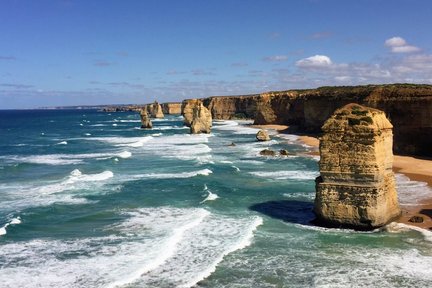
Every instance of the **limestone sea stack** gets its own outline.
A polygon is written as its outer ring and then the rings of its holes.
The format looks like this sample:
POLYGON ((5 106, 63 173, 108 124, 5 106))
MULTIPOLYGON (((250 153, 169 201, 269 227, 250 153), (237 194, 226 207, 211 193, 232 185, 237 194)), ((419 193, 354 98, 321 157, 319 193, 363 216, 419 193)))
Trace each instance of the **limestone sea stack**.
POLYGON ((267 131, 265 130, 259 130, 257 134, 256 135, 256 139, 259 141, 270 141, 270 138, 267 131))
POLYGON ((207 133, 211 132, 212 121, 212 117, 210 112, 203 104, 201 100, 197 99, 192 99, 188 100, 185 100, 182 105, 182 112, 184 119, 184 124, 189 127, 192 134, 207 133))
POLYGON ((156 100, 153 104, 149 105, 149 111, 151 118, 164 118, 164 114, 161 106, 156 100))
POLYGON ((393 158, 392 147, 393 138, 392 131, 393 126, 382 111, 355 104, 349 104, 335 111, 333 115, 325 122, 322 128, 324 134, 320 140, 320 175, 316 180, 316 194, 314 211, 317 217, 317 222, 325 226, 334 227, 344 227, 362 230, 368 230, 382 226, 399 217, 401 213, 397 198, 394 175, 392 171, 393 158))
POLYGON ((150 129, 152 128, 152 123, 146 109, 142 109, 140 113, 141 121, 141 128, 150 129))

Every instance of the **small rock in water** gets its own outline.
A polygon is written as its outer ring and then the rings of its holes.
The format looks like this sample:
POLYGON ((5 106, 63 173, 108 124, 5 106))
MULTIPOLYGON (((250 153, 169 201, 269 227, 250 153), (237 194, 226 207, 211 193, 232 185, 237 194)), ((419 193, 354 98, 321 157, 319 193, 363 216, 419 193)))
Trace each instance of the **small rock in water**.
POLYGON ((263 149, 265 150, 260 151, 260 155, 267 156, 275 156, 276 154, 276 152, 272 150, 268 149, 263 149))
POLYGON ((270 141, 270 138, 266 130, 259 130, 257 134, 256 135, 256 139, 259 141, 270 141))
POLYGON ((423 223, 424 221, 423 217, 419 216, 412 216, 408 221, 412 223, 423 223))
POLYGON ((290 155, 289 154, 288 150, 284 149, 282 149, 279 151, 280 155, 286 156, 290 155))
POLYGON ((227 146, 236 146, 236 145, 233 141, 232 143, 227 146))

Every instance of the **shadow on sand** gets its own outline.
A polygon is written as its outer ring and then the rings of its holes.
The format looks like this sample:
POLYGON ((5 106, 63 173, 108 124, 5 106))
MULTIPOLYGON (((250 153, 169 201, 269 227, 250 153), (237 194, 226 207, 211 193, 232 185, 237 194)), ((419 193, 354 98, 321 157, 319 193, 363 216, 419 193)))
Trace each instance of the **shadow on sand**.
POLYGON ((263 214, 273 218, 281 220, 287 222, 306 225, 313 225, 312 221, 315 219, 315 215, 313 212, 313 208, 314 204, 311 202, 300 201, 290 200, 282 200, 280 201, 271 201, 260 203, 255 204, 249 207, 249 209, 263 214))

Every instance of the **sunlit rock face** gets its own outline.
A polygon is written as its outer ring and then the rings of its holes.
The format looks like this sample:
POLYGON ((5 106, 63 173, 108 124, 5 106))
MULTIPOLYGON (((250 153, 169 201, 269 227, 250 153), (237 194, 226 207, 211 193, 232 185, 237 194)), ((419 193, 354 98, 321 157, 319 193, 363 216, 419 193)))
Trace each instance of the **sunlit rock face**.
POLYGON ((364 230, 373 229, 384 225, 401 215, 397 198, 394 175, 392 169, 393 160, 392 147, 393 137, 392 130, 393 126, 382 111, 355 104, 348 104, 334 113, 324 124, 322 128, 324 134, 320 140, 320 175, 316 180, 316 195, 314 211, 320 224, 332 227, 346 227, 364 230))
POLYGON ((212 116, 209 110, 204 106, 202 101, 197 99, 191 99, 183 101, 182 108, 182 112, 184 119, 184 124, 189 127, 192 134, 207 133, 211 133, 212 121, 212 116))
POLYGON ((141 123, 141 128, 147 129, 151 129, 152 127, 152 123, 149 116, 147 112, 148 111, 144 109, 140 111, 141 123))

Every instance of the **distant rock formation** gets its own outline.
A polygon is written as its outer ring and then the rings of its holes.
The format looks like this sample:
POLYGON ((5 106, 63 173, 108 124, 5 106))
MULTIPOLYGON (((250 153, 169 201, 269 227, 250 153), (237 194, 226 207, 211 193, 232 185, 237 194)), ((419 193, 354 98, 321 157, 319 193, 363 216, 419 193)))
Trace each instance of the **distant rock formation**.
POLYGON ((141 123, 141 128, 150 129, 152 128, 152 123, 149 116, 147 112, 148 111, 144 109, 140 111, 141 123))
POLYGON ((182 114, 184 118, 184 124, 192 129, 190 129, 191 134, 206 133, 210 133, 212 125, 212 117, 210 111, 204 106, 202 101, 198 99, 189 99, 183 101, 182 106, 182 114))
POLYGON ((270 136, 269 136, 267 131, 262 129, 261 131, 260 129, 256 135, 256 139, 259 141, 270 141, 270 136))
POLYGON ((165 103, 161 104, 162 110, 164 114, 176 114, 180 115, 181 113, 181 109, 182 103, 175 103, 171 102, 169 103, 165 103))
POLYGON ((317 216, 317 221, 325 226, 338 227, 349 227, 363 230, 367 230, 382 226, 386 224, 399 216, 401 212, 398 203, 394 175, 392 171, 393 156, 392 151, 392 125, 382 111, 354 104, 349 104, 334 113, 325 123, 322 128, 324 134, 320 140, 320 172, 321 176, 316 179, 316 197, 314 210, 317 216))
POLYGON ((164 113, 163 113, 161 105, 156 101, 152 104, 150 104, 146 105, 147 111, 150 115, 151 118, 164 118, 164 113))

